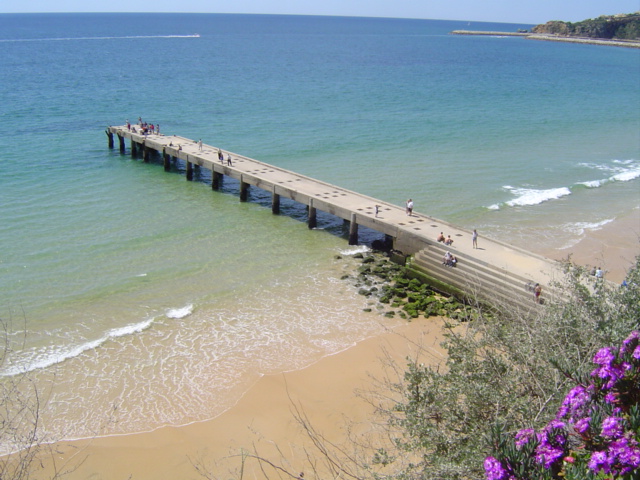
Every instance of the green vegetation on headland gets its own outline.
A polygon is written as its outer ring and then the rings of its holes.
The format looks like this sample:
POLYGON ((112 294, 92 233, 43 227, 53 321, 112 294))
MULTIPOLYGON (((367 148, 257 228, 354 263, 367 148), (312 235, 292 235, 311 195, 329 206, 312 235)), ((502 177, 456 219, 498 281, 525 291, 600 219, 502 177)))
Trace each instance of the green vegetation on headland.
POLYGON ((482 31, 456 30, 451 32, 452 34, 463 35, 517 36, 524 37, 528 39, 591 44, 640 48, 640 13, 632 13, 607 16, 601 16, 595 19, 589 19, 575 23, 559 21, 552 21, 532 27, 531 32, 520 29, 516 32, 482 31))
POLYGON ((631 14, 605 15, 593 19, 589 19, 574 23, 561 21, 550 21, 544 24, 538 25, 532 28, 532 33, 557 35, 569 37, 576 37, 600 39, 625 40, 636 40, 640 39, 640 13, 633 13, 631 14))

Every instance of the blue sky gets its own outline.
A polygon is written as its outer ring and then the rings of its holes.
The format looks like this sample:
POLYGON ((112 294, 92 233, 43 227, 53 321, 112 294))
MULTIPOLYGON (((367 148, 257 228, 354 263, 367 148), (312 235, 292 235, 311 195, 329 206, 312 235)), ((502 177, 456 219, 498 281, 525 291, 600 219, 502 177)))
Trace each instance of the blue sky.
POLYGON ((69 12, 137 12, 141 11, 174 12, 292 14, 418 18, 537 24, 552 20, 578 21, 603 15, 640 11, 640 0, 430 0, 149 0, 145 1, 125 0, 94 1, 88 0, 1 0, 0 13, 69 12))

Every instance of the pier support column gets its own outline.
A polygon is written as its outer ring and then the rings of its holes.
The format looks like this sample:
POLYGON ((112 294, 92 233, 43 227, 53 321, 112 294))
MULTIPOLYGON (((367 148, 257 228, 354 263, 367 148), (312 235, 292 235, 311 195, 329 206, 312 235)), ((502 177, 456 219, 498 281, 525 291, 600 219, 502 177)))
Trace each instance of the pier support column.
POLYGON ((170 165, 170 161, 171 157, 170 155, 166 153, 166 147, 163 147, 162 153, 163 159, 164 169, 166 172, 170 171, 171 166, 170 165))
POLYGON ((193 165, 189 160, 187 155, 186 164, 186 178, 188 181, 192 181, 193 179, 193 165))
POLYGON ((240 201, 242 202, 246 202, 248 198, 248 196, 249 184, 241 180, 240 183, 240 201))
POLYGON ((351 217, 349 233, 349 245, 357 245, 358 243, 358 225, 356 222, 356 214, 352 212, 351 217))
POLYGON ((317 216, 316 209, 313 205, 313 199, 309 199, 308 212, 308 229, 312 229, 317 227, 317 216))
POLYGON ((124 153, 125 151, 125 142, 124 137, 119 134, 118 135, 119 143, 119 147, 120 153, 124 153))
POLYGON ((148 163, 150 160, 151 150, 150 146, 149 148, 146 144, 143 144, 143 159, 145 163, 148 163))
POLYGON ((109 149, 113 149, 114 147, 114 140, 113 133, 111 132, 107 129, 105 132, 108 138, 108 147, 109 149))
POLYGON ((394 237, 390 235, 386 234, 385 237, 384 243, 386 248, 392 249, 393 247, 394 241, 394 237))
POLYGON ((272 192, 272 213, 275 214, 279 214, 280 212, 280 195, 275 193, 275 185, 272 192))
POLYGON ((131 142, 131 155, 134 159, 137 155, 137 144, 132 137, 131 142))
POLYGON ((215 171, 212 171, 212 182, 211 186, 212 190, 219 190, 220 187, 222 183, 223 177, 223 175, 215 171))

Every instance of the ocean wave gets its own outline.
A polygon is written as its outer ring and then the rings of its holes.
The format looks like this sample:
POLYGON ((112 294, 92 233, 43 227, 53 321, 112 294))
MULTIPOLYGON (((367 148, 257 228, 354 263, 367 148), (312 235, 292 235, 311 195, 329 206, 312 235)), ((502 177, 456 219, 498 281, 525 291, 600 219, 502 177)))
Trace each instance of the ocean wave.
POLYGON ((613 175, 611 178, 612 181, 620 181, 624 182, 633 180, 640 177, 640 165, 637 169, 630 169, 626 171, 613 175))
POLYGON ((543 190, 535 189, 516 188, 510 187, 503 187, 518 196, 515 199, 505 202, 506 205, 511 206, 527 206, 540 204, 544 202, 557 199, 571 194, 571 190, 566 187, 562 187, 543 190))
POLYGON ((65 361, 72 358, 77 357, 87 351, 96 349, 108 341, 121 337, 141 332, 151 326, 154 320, 152 318, 141 322, 109 330, 103 337, 79 345, 71 346, 54 346, 41 350, 30 352, 33 354, 30 359, 18 360, 0 372, 0 376, 7 377, 25 373, 36 370, 47 368, 65 361))
POLYGON ((608 173, 610 176, 606 179, 587 182, 582 182, 579 184, 598 187, 610 181, 614 182, 619 181, 624 182, 633 180, 640 177, 640 163, 635 160, 628 159, 630 160, 613 160, 611 164, 580 163, 579 166, 608 173))
POLYGON ((180 319, 185 317, 189 315, 193 312, 193 306, 194 305, 190 304, 181 308, 171 309, 166 312, 166 317, 174 319, 180 319))
POLYGON ((597 188, 601 186, 608 181, 604 179, 602 180, 596 180, 590 181, 580 182, 576 185, 583 185, 587 187, 588 188, 597 188))

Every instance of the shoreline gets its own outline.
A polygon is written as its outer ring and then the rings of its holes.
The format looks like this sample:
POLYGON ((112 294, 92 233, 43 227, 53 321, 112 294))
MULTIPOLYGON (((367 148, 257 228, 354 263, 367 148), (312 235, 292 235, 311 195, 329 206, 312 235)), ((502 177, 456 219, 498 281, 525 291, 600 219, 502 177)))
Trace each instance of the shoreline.
POLYGON ((575 244, 565 248, 552 250, 543 249, 538 252, 554 260, 565 260, 570 256, 572 262, 585 267, 595 267, 600 266, 605 272, 605 278, 619 284, 626 278, 629 268, 633 266, 636 256, 640 255, 640 208, 636 208, 628 214, 617 218, 599 229, 589 231, 575 244))
MULTIPOLYGON (((433 317, 428 319, 419 319, 387 328, 385 332, 365 339, 342 351, 323 357, 304 369, 262 376, 226 411, 214 418, 182 426, 166 426, 147 432, 60 442, 54 446, 63 458, 85 459, 69 479, 135 478, 145 480, 184 478, 199 478, 195 465, 206 468, 209 473, 220 475, 239 470, 243 453, 256 449, 265 457, 279 459, 278 447, 293 463, 292 470, 304 470, 305 448, 310 447, 310 440, 294 417, 294 411, 299 408, 312 424, 330 441, 339 443, 346 440, 346 423, 353 422, 357 429, 370 430, 373 426, 373 407, 355 393, 372 391, 374 380, 384 378, 388 373, 379 360, 386 355, 402 368, 406 365, 406 358, 416 354, 419 345, 425 346, 428 357, 422 362, 436 364, 445 357, 441 349, 443 319, 433 317)), ((620 283, 640 250, 640 208, 630 214, 619 218, 597 230, 587 232, 581 240, 571 247, 559 250, 541 250, 537 252, 557 260, 566 259, 569 254, 577 264, 602 266, 610 280, 620 283)), ((244 474, 259 473, 257 462, 249 460, 245 466, 244 474)))
POLYGON ((630 41, 607 39, 603 39, 584 37, 577 37, 561 36, 550 34, 541 34, 526 32, 511 32, 489 31, 455 30, 449 33, 455 35, 488 36, 512 36, 523 37, 534 40, 550 41, 587 44, 611 46, 631 48, 640 48, 640 41, 628 40, 630 41))
MULTIPOLYGON (((383 378, 390 372, 380 359, 384 356, 399 365, 422 349, 424 362, 437 363, 445 358, 440 346, 443 320, 437 317, 427 319, 422 318, 390 328, 384 333, 362 340, 350 348, 326 357, 300 370, 263 376, 229 409, 215 418, 178 427, 166 426, 149 432, 57 443, 56 448, 65 457, 75 455, 83 460, 79 467, 66 478, 73 479, 132 478, 154 480, 197 477, 196 465, 203 467, 210 473, 218 475, 239 471, 243 452, 255 449, 268 458, 279 459, 279 448, 293 462, 292 471, 305 471, 305 448, 310 448, 310 440, 302 427, 294 418, 294 410, 298 409, 327 439, 339 443, 347 439, 347 422, 358 429, 371 430, 374 408, 354 391, 370 392, 372 378, 383 378)), ((256 460, 245 463, 244 474, 261 473, 256 460)))

